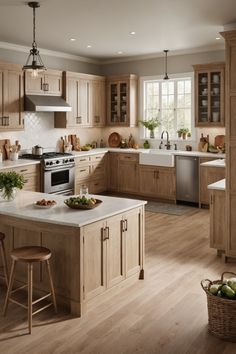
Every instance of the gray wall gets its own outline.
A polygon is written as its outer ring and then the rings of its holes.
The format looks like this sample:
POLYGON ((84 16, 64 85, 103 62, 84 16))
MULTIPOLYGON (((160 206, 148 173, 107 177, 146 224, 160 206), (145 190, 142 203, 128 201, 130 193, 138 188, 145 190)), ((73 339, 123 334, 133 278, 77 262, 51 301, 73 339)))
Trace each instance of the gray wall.
MULTIPOLYGON (((96 64, 62 58, 42 55, 42 59, 44 63, 47 68, 62 70, 80 72, 80 73, 99 74, 101 73, 101 66, 96 64)), ((0 61, 24 65, 27 59, 28 53, 0 48, 0 61)))
MULTIPOLYGON (((160 75, 164 73, 164 57, 160 58, 156 58, 140 60, 134 60, 125 62, 102 65, 101 74, 105 75, 128 74, 132 73, 141 76, 160 75)), ((208 52, 191 54, 171 56, 168 57, 168 73, 180 73, 189 72, 193 71, 192 64, 202 64, 220 61, 225 61, 225 54, 224 49, 220 51, 212 51, 208 52)))

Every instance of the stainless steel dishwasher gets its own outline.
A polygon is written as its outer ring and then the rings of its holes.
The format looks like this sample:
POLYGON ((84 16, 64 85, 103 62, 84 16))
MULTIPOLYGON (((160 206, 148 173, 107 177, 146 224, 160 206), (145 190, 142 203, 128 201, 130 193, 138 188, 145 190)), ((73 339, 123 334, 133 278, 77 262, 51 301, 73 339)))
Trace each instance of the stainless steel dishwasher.
POLYGON ((177 201, 181 201, 197 203, 199 202, 199 164, 198 157, 190 156, 176 156, 176 197, 177 201))

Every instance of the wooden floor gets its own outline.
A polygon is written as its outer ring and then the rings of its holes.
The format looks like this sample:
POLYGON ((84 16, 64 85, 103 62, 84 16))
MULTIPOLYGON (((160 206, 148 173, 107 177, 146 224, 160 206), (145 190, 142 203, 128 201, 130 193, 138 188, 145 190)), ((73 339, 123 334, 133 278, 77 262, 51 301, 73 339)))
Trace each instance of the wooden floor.
MULTIPOLYGON (((72 318, 62 308, 56 317, 51 310, 34 317, 32 335, 26 335, 27 329, 26 315, 24 310, 10 303, 8 314, 6 318, 0 317, 0 353, 61 354, 83 353, 126 354, 131 353, 160 354, 203 354, 236 353, 236 343, 229 343, 221 341, 208 334, 207 327, 207 316, 206 297, 200 286, 200 281, 204 278, 217 279, 223 270, 229 270, 236 271, 236 263, 225 264, 208 245, 209 223, 209 210, 194 210, 188 214, 181 216, 151 213, 146 213, 146 257, 145 280, 138 280, 132 285, 127 288, 121 289, 118 294, 105 301, 101 300, 99 304, 94 307, 82 318, 72 318)), ((3 307, 5 289, 0 288, 0 306, 3 307)))

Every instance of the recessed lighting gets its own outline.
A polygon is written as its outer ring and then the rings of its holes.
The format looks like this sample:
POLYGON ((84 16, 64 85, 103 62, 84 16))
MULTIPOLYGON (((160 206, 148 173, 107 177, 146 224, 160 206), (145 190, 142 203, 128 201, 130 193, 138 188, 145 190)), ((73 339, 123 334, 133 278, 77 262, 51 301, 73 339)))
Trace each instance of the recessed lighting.
POLYGON ((71 40, 72 42, 77 40, 75 39, 77 38, 70 38, 70 42, 71 40))
POLYGON ((220 37, 216 37, 216 40, 220 40, 221 38, 220 37))
POLYGON ((130 31, 129 34, 131 35, 135 35, 137 33, 134 31, 130 31))
POLYGON ((123 51, 118 51, 117 54, 121 55, 122 53, 123 55, 123 51))
POLYGON ((87 48, 91 48, 92 46, 91 45, 87 45, 87 48))

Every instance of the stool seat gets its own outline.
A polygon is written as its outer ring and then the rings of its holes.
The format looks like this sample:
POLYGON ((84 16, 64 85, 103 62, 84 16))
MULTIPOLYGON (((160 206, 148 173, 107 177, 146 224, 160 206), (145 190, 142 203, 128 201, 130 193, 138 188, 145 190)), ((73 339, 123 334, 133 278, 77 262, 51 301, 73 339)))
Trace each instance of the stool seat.
POLYGON ((1 232, 0 233, 0 241, 3 241, 5 238, 5 234, 1 232))
POLYGON ((11 253, 11 257, 16 261, 20 261, 29 263, 34 262, 39 262, 47 260, 51 257, 51 252, 48 248, 37 246, 24 246, 26 247, 21 247, 13 250, 11 253))

